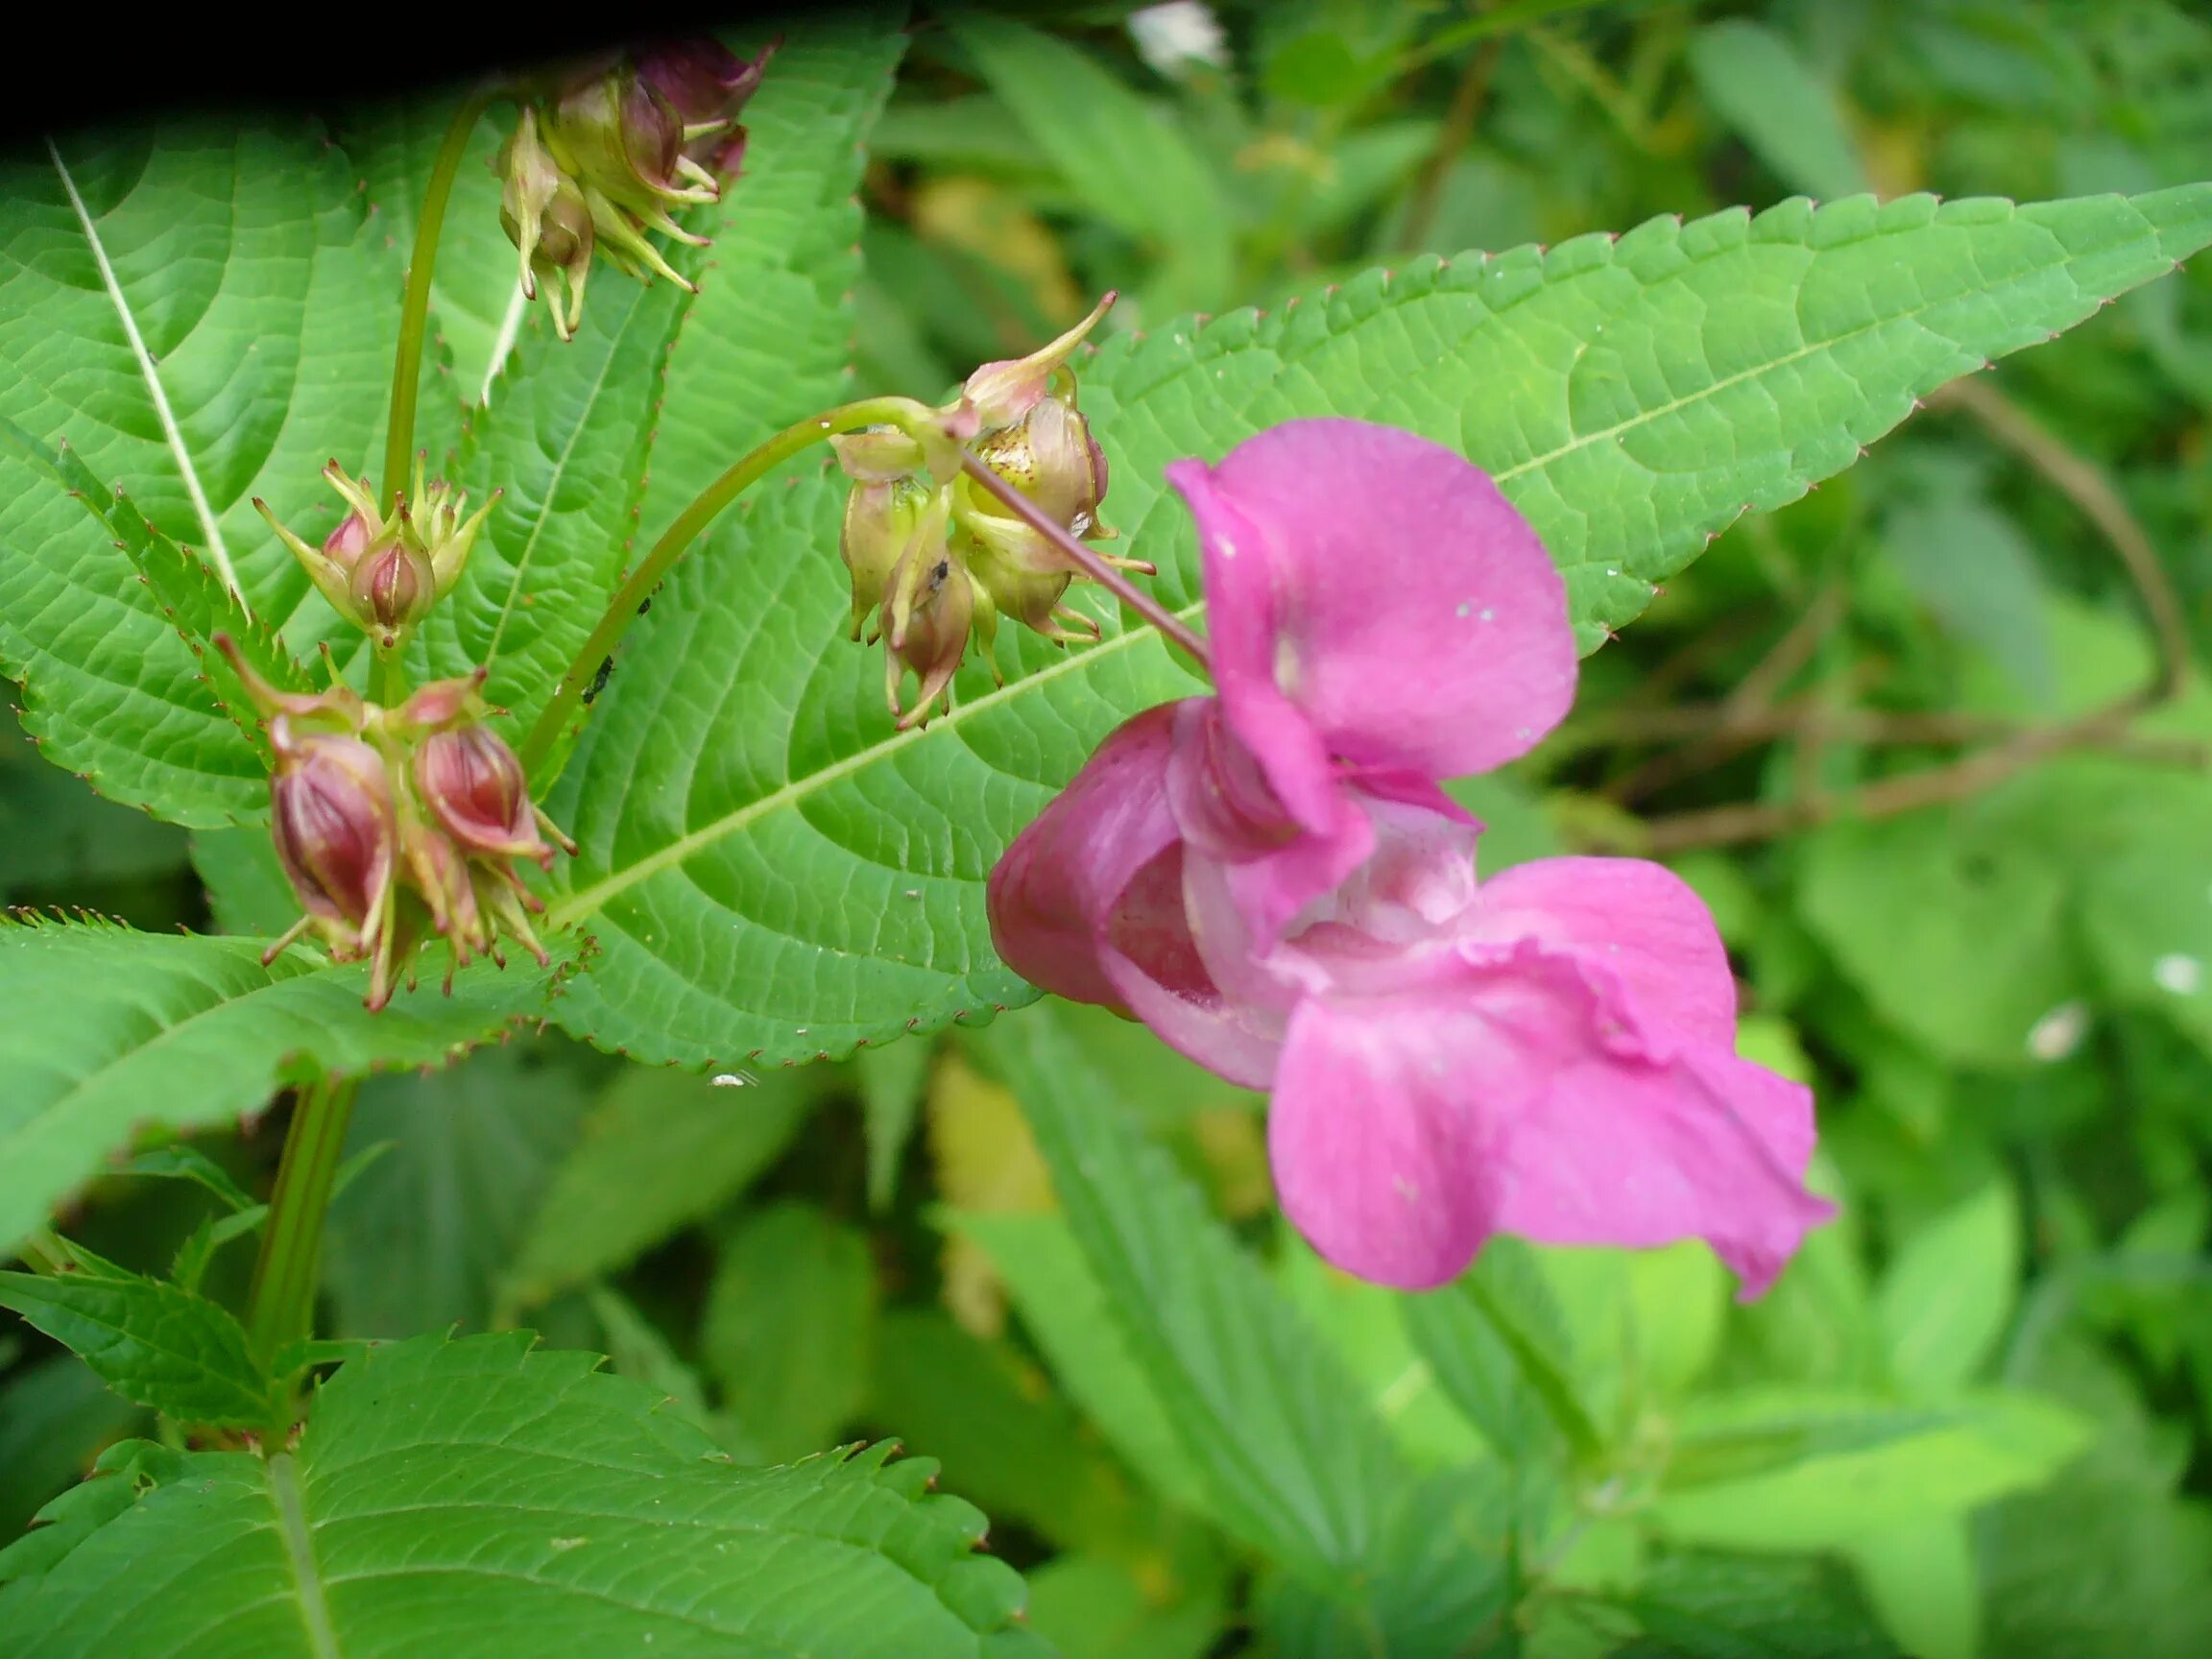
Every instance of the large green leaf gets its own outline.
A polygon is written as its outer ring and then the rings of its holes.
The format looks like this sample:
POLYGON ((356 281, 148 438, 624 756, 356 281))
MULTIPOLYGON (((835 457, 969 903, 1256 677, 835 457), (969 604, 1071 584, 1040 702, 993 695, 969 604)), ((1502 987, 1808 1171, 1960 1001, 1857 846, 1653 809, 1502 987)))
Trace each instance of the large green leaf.
POLYGON ((9 1081, 0 1098, 0 1253, 11 1249, 144 1125, 191 1130, 260 1109, 282 1081, 305 1071, 354 1075, 377 1067, 439 1064, 526 1016, 542 1016, 550 975, 517 962, 502 974, 483 964, 459 974, 449 999, 433 981, 372 1016, 362 1005, 365 967, 332 967, 298 946, 264 969, 259 940, 142 934, 108 923, 0 922, 0 1004, 10 1015, 0 1033, 0 1071, 9 1081))
POLYGON ((546 1651, 789 1659, 942 1659, 1041 1651, 1016 1623, 1021 1582, 1005 1565, 974 1552, 984 1518, 963 1502, 924 1494, 934 1466, 873 1453, 774 1470, 739 1470, 640 1383, 596 1372, 592 1356, 539 1350, 517 1334, 450 1342, 432 1336, 369 1352, 323 1386, 299 1449, 271 1456, 204 1453, 142 1463, 161 1478, 132 1501, 126 1476, 101 1477, 73 1498, 116 1481, 123 1503, 60 1553, 30 1535, 38 1562, 0 1592, 0 1645, 17 1659, 128 1653, 135 1659, 306 1659, 430 1651, 464 1659, 546 1651))
POLYGON ((262 1429, 276 1409, 269 1374, 251 1355, 246 1331, 229 1310, 179 1285, 128 1272, 81 1247, 64 1244, 69 1270, 48 1274, 0 1272, 0 1303, 75 1352, 122 1398, 188 1423, 262 1429))
MULTIPOLYGON (((1111 342, 1084 370, 1084 400, 1114 464, 1110 516, 1162 569, 1154 589, 1189 616, 1200 613, 1192 533, 1159 474, 1176 455, 1216 456, 1256 430, 1290 417, 1333 413, 1399 423, 1452 444, 1490 469, 1540 530, 1565 575, 1583 644, 1637 614, 1660 581, 1747 508, 1779 506, 1849 463, 1937 384, 2069 325, 2212 239, 2212 186, 2018 207, 1993 201, 1805 204, 1676 224, 1368 276, 1299 305, 1111 342)), ((958 680, 961 705, 919 732, 896 733, 883 706, 878 657, 846 643, 847 591, 835 556, 840 490, 814 463, 764 487, 676 571, 563 780, 562 812, 584 845, 558 914, 590 918, 604 953, 563 1017, 596 1042, 683 1063, 831 1053, 1030 997, 991 951, 980 886, 998 854, 1120 718, 1194 687, 1147 629, 1105 620, 1105 642, 1068 654, 1006 629, 996 653, 1003 689, 975 662, 958 680)))
MULTIPOLYGON (((309 123, 270 130, 192 125, 73 134, 0 165, 0 410, 40 439, 65 441, 106 483, 122 483, 160 535, 191 550, 302 650, 335 620, 250 505, 253 495, 316 541, 336 523, 338 502, 317 472, 333 454, 360 468, 381 430, 397 321, 397 257, 364 206, 342 157, 309 123)), ((0 668, 25 681, 26 721, 55 761, 89 776, 104 792, 188 825, 212 826, 262 810, 260 771, 156 603, 108 532, 19 458, 0 460, 0 668)))
POLYGON ((1385 1542, 1386 1518, 1415 1481, 1381 1422, 1339 1359, 1215 1219, 1163 1148, 1144 1142, 1046 1007, 993 1030, 988 1047, 1024 1109, 1074 1237, 1107 1295, 1107 1309, 1158 1393, 1210 1507, 1226 1528, 1301 1575, 1328 1581, 1360 1566, 1385 1542))

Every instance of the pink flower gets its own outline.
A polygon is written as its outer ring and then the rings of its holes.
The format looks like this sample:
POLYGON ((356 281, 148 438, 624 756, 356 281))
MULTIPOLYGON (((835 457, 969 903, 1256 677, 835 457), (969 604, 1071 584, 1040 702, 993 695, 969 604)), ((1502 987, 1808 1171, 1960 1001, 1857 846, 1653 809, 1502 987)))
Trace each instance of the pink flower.
POLYGON ((1482 472, 1450 451, 1394 428, 1327 419, 1288 423, 1250 439, 1213 469, 1190 460, 1167 469, 1199 523, 1216 693, 1148 710, 1121 726, 1004 855, 989 881, 993 937, 1008 964, 1045 989, 1141 1019, 1171 1046, 1236 1082, 1273 1091, 1269 1151, 1286 1214, 1324 1256, 1354 1274, 1396 1286, 1426 1287, 1452 1280, 1497 1231, 1552 1243, 1647 1246, 1702 1237, 1756 1295, 1830 1209, 1802 1187, 1814 1142, 1811 1092, 1735 1056, 1735 981, 1707 910, 1687 886, 1661 866, 1629 859, 1551 858, 1476 881, 1476 824, 1442 792, 1437 781, 1493 768, 1530 750, 1571 706, 1577 665, 1562 581, 1535 535, 1482 472))

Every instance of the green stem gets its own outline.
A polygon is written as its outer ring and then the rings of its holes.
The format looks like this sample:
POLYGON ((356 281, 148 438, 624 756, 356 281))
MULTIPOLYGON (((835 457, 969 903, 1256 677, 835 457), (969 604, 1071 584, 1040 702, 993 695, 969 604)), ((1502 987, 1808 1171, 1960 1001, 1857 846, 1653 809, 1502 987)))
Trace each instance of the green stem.
POLYGON ((407 275, 394 373, 383 469, 384 503, 405 488, 412 454, 421 366, 438 243, 452 186, 477 121, 489 105, 507 93, 503 85, 493 83, 471 93, 457 110, 434 160, 418 223, 407 275))
POLYGON ((874 424, 909 425, 935 414, 908 397, 885 397, 844 405, 809 418, 780 432, 737 461, 678 516, 613 596, 597 625, 576 655, 517 753, 535 793, 541 797, 553 779, 538 773, 603 664, 611 661, 628 626, 692 541, 743 492, 778 467, 818 441, 874 424))
POLYGON ((310 1335, 323 1229, 357 1089, 356 1080, 325 1078, 301 1090, 289 1128, 250 1292, 247 1324, 251 1347, 265 1363, 283 1346, 310 1335))
POLYGON ((372 700, 386 709, 397 709, 406 700, 406 690, 401 649, 385 650, 381 645, 373 646, 374 691, 372 700))

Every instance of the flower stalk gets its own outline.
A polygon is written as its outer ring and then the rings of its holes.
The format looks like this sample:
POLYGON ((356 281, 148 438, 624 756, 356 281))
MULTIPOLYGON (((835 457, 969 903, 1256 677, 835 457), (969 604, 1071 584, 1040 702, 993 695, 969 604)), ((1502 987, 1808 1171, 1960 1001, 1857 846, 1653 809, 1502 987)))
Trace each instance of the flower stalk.
POLYGON ((1129 581, 1127 577, 1054 520, 1031 499, 971 452, 961 452, 962 471, 1050 543, 1091 579, 1098 583, 1210 671, 1210 659, 1204 641, 1174 613, 1129 581))
MULTIPOLYGON (((382 476, 385 501, 391 500, 404 489, 413 448, 421 367, 438 244, 452 186, 477 121, 490 105, 510 93, 503 82, 493 81, 470 93, 456 112, 436 156, 418 220, 406 280, 396 357, 382 476)), ((389 679, 380 687, 389 702, 400 686, 389 679)), ((383 672, 397 673, 396 663, 383 672)))
POLYGON ((251 1286, 246 1323, 252 1352, 266 1364, 284 1347, 309 1335, 318 1283, 321 1240, 358 1086, 357 1080, 324 1078, 301 1089, 290 1124, 251 1286))
POLYGON ((517 753, 524 769, 541 794, 553 776, 540 776, 566 723, 573 717, 602 664, 612 659, 632 620, 686 548, 724 509, 768 473, 817 442, 879 423, 911 428, 934 419, 934 411, 907 397, 888 397, 849 403, 793 424, 748 452, 705 489, 667 528, 612 598, 599 621, 564 674, 517 753))

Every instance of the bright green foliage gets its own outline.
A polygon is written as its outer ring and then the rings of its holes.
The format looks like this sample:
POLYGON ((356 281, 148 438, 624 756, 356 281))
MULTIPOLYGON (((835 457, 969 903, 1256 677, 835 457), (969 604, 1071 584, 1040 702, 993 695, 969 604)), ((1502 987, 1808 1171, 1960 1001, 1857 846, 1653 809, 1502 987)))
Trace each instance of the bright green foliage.
POLYGON ((1892 1263, 1878 1295, 1877 1311, 1889 1345, 1889 1369, 1900 1383, 1919 1390, 1954 1387, 1971 1381, 1988 1358, 2010 1313, 2011 1287, 2017 1281, 2020 1246, 2018 1210, 2004 1184, 1994 1184, 1917 1233, 1892 1263))
POLYGON ((250 1355, 245 1332, 230 1311, 185 1287, 129 1272, 79 1246, 67 1248, 66 1270, 50 1274, 0 1273, 0 1302, 72 1350, 120 1397, 186 1423, 263 1429, 275 1411, 270 1379, 250 1355))
POLYGON ((1965 1510, 2000 1496, 2041 1484, 2085 1444, 2088 1427, 2075 1412, 2023 1396, 1964 1397, 1944 1406, 1901 1407, 1885 1400, 1811 1391, 1765 1390, 1712 1397, 1685 1415, 1655 1523, 1666 1533, 1688 1542, 1744 1550, 1834 1548, 1883 1527, 1965 1510))
POLYGON ((258 941, 146 935, 100 921, 0 924, 0 1001, 11 1013, 0 1042, 9 1086, 0 1103, 0 1248, 12 1247, 145 1124, 193 1130, 258 1111, 280 1082, 321 1072, 346 1076, 380 1066, 439 1064, 544 1005, 548 977, 518 962, 502 974, 485 964, 459 976, 449 999, 434 984, 398 998, 376 1017, 362 1007, 365 968, 333 968, 298 947, 263 969, 258 941))
POLYGON ((133 1497, 127 1476, 105 1478, 124 1505, 60 1553, 0 1591, 0 1632, 24 1659, 111 1652, 112 1630, 128 1627, 134 1655, 207 1659, 409 1651, 430 1628, 453 1659, 517 1653, 553 1630, 574 1649, 685 1655, 927 1659, 1039 1650, 1013 1621, 1021 1591, 1011 1571, 975 1551, 983 1518, 959 1501, 925 1495, 929 1463, 886 1460, 886 1449, 774 1471, 740 1470, 637 1383, 595 1373, 592 1356, 531 1350, 533 1336, 517 1334, 450 1342, 434 1335, 369 1353, 325 1384, 298 1451, 272 1456, 207 1452, 156 1460, 156 1483, 133 1497))
MULTIPOLYGON (((1585 645, 1638 613, 1661 580, 1744 510, 1791 501, 1909 414, 1915 397, 1994 355, 2040 341, 2212 238, 2212 187, 2017 208, 1999 202, 1864 201, 1647 225, 1629 234, 1370 276, 1299 307, 1109 345, 1084 371, 1084 400, 1114 465, 1108 515, 1162 571, 1153 589, 1187 614, 1198 613, 1192 535, 1159 469, 1181 454, 1217 455, 1262 425, 1323 411, 1390 421, 1454 443, 1494 472, 1560 562, 1585 645)), ((960 706, 921 731, 894 733, 877 684, 880 662, 843 644, 845 589, 824 565, 745 555, 745 547, 834 549, 840 489, 817 470, 745 505, 669 586, 671 615, 633 634, 632 665, 599 709, 562 804, 583 847, 560 916, 590 918, 605 955, 562 1012, 568 1028, 607 1046, 690 1064, 830 1053, 1027 998, 990 951, 979 886, 997 854, 1119 718, 1194 687, 1143 627, 1066 654, 1011 632, 998 645, 1003 690, 976 664, 962 674, 960 706), (662 712, 679 705, 707 712, 697 725, 671 731, 662 712)))
MULTIPOLYGON (((878 1, 805 16, 799 10, 777 24, 782 38, 769 74, 743 112, 748 137, 742 178, 725 196, 709 263, 667 367, 638 532, 642 548, 698 493, 739 456, 784 425, 848 395, 852 319, 847 299, 860 274, 856 244, 862 216, 854 197, 866 157, 867 139, 905 44, 906 7, 878 1)), ((780 568, 805 563, 793 548, 777 558, 780 568)))
MULTIPOLYGON (((327 609, 250 505, 253 495, 316 541, 336 525, 335 499, 317 472, 332 454, 360 469, 379 433, 388 396, 399 266, 352 187, 339 153, 304 128, 227 132, 204 125, 70 136, 8 159, 0 194, 0 416, 71 449, 108 486, 120 482, 157 533, 190 551, 302 652, 333 625, 327 609)), ((27 722, 56 761, 89 775, 104 793, 195 827, 257 816, 266 805, 259 767, 199 677, 199 666, 108 533, 26 462, 0 459, 0 668, 26 681, 27 722)))

